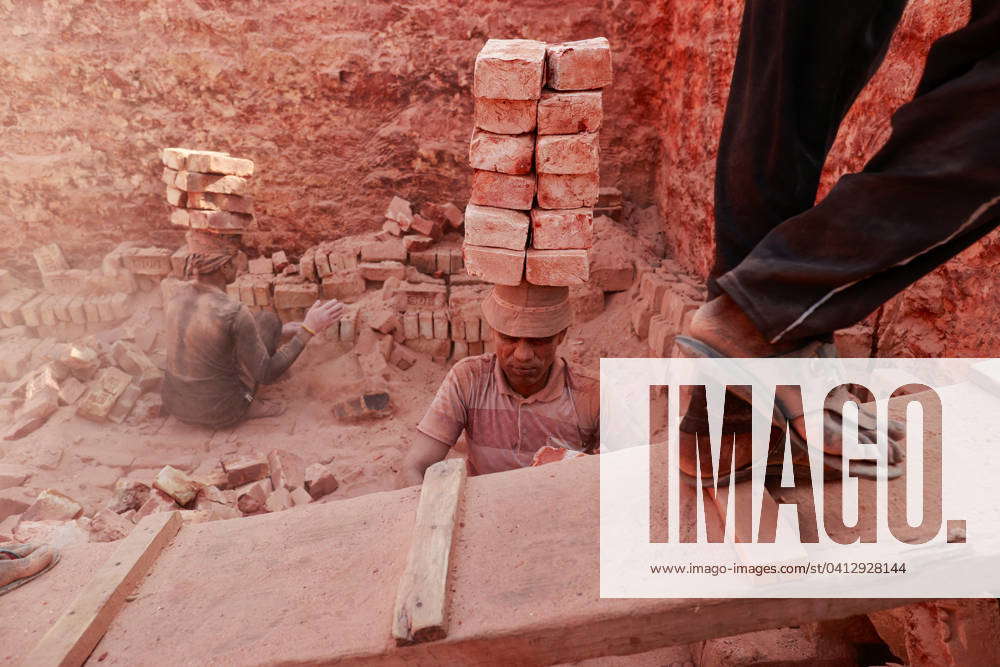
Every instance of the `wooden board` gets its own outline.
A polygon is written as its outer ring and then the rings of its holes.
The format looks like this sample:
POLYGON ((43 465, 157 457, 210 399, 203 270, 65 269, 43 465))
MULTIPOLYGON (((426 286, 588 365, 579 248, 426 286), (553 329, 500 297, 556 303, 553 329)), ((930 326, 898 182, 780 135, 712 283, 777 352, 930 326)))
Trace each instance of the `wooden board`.
POLYGON ((393 635, 398 645, 443 639, 447 634, 447 578, 453 541, 466 474, 465 459, 448 459, 430 466, 425 472, 407 564, 397 592, 393 618, 393 635))
POLYGON ((24 664, 35 666, 74 666, 83 664, 100 640, 123 605, 126 597, 136 586, 152 565, 168 542, 178 531, 182 523, 179 512, 153 514, 147 517, 123 540, 108 560, 96 573, 70 606, 43 637, 26 658, 24 664))

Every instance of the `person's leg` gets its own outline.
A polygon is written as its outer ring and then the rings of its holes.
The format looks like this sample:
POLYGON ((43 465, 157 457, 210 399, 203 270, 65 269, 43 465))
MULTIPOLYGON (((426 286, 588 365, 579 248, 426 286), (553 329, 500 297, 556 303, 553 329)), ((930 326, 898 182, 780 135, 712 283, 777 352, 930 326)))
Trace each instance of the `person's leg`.
MULTIPOLYGON (((273 356, 279 347, 282 329, 282 323, 280 319, 274 312, 268 311, 255 312, 254 317, 259 335, 269 354, 273 356)), ((254 397, 243 419, 252 419, 279 416, 285 412, 286 407, 283 401, 271 399, 263 399, 259 397, 260 384, 254 379, 252 393, 254 397)))
MULTIPOLYGON (((1000 2, 975 2, 970 25, 939 40, 931 49, 923 78, 913 101, 901 107, 893 117, 892 136, 861 173, 844 176, 820 204, 777 225, 734 270, 719 277, 718 284, 771 345, 823 335, 858 322, 899 291, 991 231, 998 223, 1000 192, 1000 163, 995 159, 1000 145, 1000 2)), ((733 342, 741 335, 733 335, 727 353, 761 355, 761 347, 733 342)), ((715 330, 722 333, 734 327, 717 320, 715 330)), ((705 325, 710 308, 694 319, 705 325)))
POLYGON ((715 197, 715 261, 708 282, 710 300, 720 293, 715 279, 737 266, 769 232, 784 221, 811 208, 815 202, 821 171, 842 120, 856 97, 881 63, 907 0, 826 0, 817 3, 798 0, 748 0, 744 9, 740 38, 720 141, 716 170, 715 197))

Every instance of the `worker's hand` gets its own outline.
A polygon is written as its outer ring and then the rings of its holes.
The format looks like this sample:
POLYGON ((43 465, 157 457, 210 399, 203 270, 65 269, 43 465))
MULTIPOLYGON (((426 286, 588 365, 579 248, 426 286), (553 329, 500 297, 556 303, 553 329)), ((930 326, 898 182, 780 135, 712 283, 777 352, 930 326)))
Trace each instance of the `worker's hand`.
POLYGON ((326 302, 316 301, 306 314, 303 324, 310 329, 318 334, 323 332, 340 319, 343 313, 344 305, 335 299, 326 302))

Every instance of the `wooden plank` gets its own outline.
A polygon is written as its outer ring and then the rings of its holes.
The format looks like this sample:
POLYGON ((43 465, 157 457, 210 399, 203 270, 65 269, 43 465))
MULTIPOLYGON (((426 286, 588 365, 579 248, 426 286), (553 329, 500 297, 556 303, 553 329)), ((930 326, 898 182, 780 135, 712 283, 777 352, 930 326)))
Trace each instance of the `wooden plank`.
POLYGON ((105 633, 124 603, 126 597, 148 571, 168 542, 178 531, 182 523, 179 511, 149 515, 127 536, 108 560, 97 572, 70 606, 42 638, 25 660, 24 664, 36 666, 76 666, 84 663, 105 633))
POLYGON ((430 466, 425 472, 407 564, 398 588, 393 617, 393 635, 398 645, 438 640, 447 636, 447 611, 446 607, 447 579, 452 546, 466 474, 465 459, 448 459, 430 466))
POLYGON ((754 562, 750 552, 742 545, 756 543, 777 543, 782 548, 773 554, 773 562, 783 564, 799 562, 807 560, 808 554, 797 538, 798 532, 795 526, 780 515, 775 501, 767 489, 763 488, 760 516, 760 529, 758 539, 754 539, 753 526, 752 482, 746 481, 731 486, 728 482, 720 486, 716 492, 712 489, 706 489, 706 496, 714 501, 721 521, 725 522, 731 488, 735 488, 735 499, 733 509, 735 516, 728 517, 734 524, 734 547, 744 563, 754 562), (737 509, 742 505, 744 512, 737 509), (748 506, 752 511, 744 511, 748 506))

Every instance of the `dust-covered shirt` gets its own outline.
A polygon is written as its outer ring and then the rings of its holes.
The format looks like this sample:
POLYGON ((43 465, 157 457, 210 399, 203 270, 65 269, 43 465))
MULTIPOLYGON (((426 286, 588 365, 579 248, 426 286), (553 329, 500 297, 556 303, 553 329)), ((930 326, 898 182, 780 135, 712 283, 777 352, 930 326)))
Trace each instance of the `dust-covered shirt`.
POLYGON ((163 403, 167 411, 182 421, 216 427, 232 425, 243 417, 249 407, 257 383, 266 384, 274 381, 293 363, 304 347, 304 341, 297 335, 271 355, 261 337, 254 315, 243 305, 232 300, 218 288, 188 281, 177 287, 165 308, 167 363, 162 393, 163 403))
POLYGON ((468 463, 471 474, 486 474, 529 466, 536 451, 546 445, 590 452, 596 450, 599 439, 599 386, 597 380, 573 371, 562 358, 554 362, 545 388, 528 397, 523 397, 511 388, 499 365, 495 353, 465 358, 455 364, 446 377, 418 427, 419 431, 449 446, 453 446, 464 429, 468 445, 468 463))

